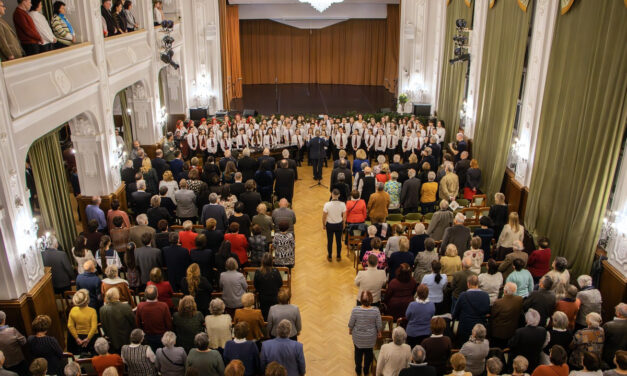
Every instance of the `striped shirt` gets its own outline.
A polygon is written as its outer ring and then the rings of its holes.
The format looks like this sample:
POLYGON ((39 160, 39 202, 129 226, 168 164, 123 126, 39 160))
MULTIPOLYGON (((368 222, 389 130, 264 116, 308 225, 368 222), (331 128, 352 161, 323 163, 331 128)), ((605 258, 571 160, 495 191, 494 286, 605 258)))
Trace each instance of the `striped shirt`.
POLYGON ((353 308, 348 325, 349 329, 351 329, 353 342, 357 348, 373 348, 376 342, 378 332, 382 330, 382 323, 380 311, 375 307, 365 308, 358 306, 353 308))

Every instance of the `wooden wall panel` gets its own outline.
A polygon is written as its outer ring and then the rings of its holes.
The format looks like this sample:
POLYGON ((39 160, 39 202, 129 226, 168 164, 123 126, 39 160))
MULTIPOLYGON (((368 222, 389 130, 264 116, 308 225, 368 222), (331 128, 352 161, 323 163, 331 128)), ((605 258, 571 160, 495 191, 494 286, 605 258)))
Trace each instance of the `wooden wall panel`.
MULTIPOLYGON (((525 212, 527 198, 529 193, 528 188, 519 183, 515 178, 514 172, 507 168, 506 170, 501 190, 501 192, 505 194, 509 209, 510 212, 518 212, 521 221, 523 221, 525 212)), ((489 198, 491 203, 493 198, 489 198)))
POLYGON ((602 262, 603 268, 599 285, 599 289, 603 298, 602 309, 603 322, 611 320, 614 316, 615 306, 622 302, 627 302, 627 278, 606 260, 602 262))
MULTIPOLYGON (((123 181, 116 191, 111 194, 107 195, 101 196, 102 201, 100 207, 106 214, 111 207, 111 201, 117 198, 120 202, 120 210, 127 210, 128 208, 125 186, 123 181)), ((76 197, 78 205, 78 209, 80 214, 81 221, 85 230, 87 227, 87 218, 85 212, 86 207, 91 204, 91 196, 86 196, 80 195, 76 197)))

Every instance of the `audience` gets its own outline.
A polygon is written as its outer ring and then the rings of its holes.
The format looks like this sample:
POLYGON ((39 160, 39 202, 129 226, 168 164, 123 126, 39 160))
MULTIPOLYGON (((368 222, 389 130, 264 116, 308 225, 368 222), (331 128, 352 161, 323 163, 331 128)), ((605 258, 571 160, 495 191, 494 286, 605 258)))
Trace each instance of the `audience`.
POLYGON ((62 374, 65 363, 63 356, 63 350, 56 338, 46 335, 52 324, 52 321, 50 317, 46 315, 39 315, 32 321, 32 330, 34 334, 29 336, 27 340, 27 346, 31 357, 40 359, 42 358, 47 361, 47 367, 50 371, 50 373, 59 375, 62 374))
POLYGON ((127 343, 130 333, 136 326, 135 316, 130 305, 120 301, 120 295, 117 287, 111 287, 105 294, 105 304, 99 309, 100 321, 102 325, 102 330, 110 342, 111 350, 115 353, 119 353, 123 345, 127 343))
POLYGON ((117 354, 109 354, 109 343, 106 338, 101 337, 95 340, 94 347, 95 351, 98 355, 91 358, 91 363, 98 375, 102 375, 106 369, 110 367, 114 367, 118 372, 121 376, 124 372, 124 366, 123 359, 117 354))
MULTIPOLYGON (((490 346, 489 341, 486 339, 487 331, 484 325, 480 324, 476 324, 472 329, 472 333, 468 341, 464 343, 459 352, 464 355, 466 359, 466 371, 471 372, 473 376, 478 376, 482 375, 486 366, 486 358, 489 354, 490 346)), ((495 374, 498 375, 501 369, 495 374)))
POLYGON ((184 374, 187 355, 186 350, 182 347, 175 347, 178 337, 173 331, 168 331, 163 334, 162 341, 163 347, 157 349, 155 356, 155 368, 164 376, 175 376, 184 374))
POLYGON ((129 375, 156 375, 157 373, 155 366, 156 358, 151 346, 143 345, 144 337, 145 335, 143 329, 134 329, 130 335, 130 344, 123 346, 121 350, 121 356, 126 367, 129 375))
MULTIPOLYGON (((168 305, 157 300, 158 296, 157 287, 152 285, 145 288, 145 297, 146 301, 139 303, 136 310, 136 319, 137 327, 143 329, 141 332, 142 341, 145 335, 146 342, 154 351, 161 346, 161 338, 166 331, 172 330, 172 321, 168 305)), ((124 347, 122 353, 124 358, 124 347)), ((132 339, 134 330, 131 334, 132 339)), ((154 362, 154 353, 153 355, 153 364, 154 362)))
POLYGON ((234 361, 240 361, 245 371, 241 375, 252 376, 257 375, 261 373, 260 365, 259 350, 255 342, 246 339, 248 335, 249 327, 247 322, 239 322, 234 327, 234 339, 228 341, 224 347, 223 357, 225 363, 231 363, 234 361))
MULTIPOLYGON (((175 334, 176 344, 184 350, 183 354, 188 353, 194 344, 193 339, 196 334, 203 331, 204 321, 204 315, 198 311, 196 303, 193 297, 188 295, 180 299, 177 312, 175 312, 172 318, 172 322, 175 334)), ((162 342, 165 342, 162 337, 162 342)))
POLYGON ((414 300, 414 294, 418 283, 413 278, 411 268, 408 263, 402 263, 397 270, 396 278, 392 279, 388 285, 385 295, 385 310, 386 314, 391 315, 395 321, 400 317, 403 317, 409 304, 414 300))
POLYGON ((459 320, 457 335, 457 343, 464 343, 470 335, 475 324, 486 325, 486 316, 490 311, 490 303, 488 294, 478 288, 478 279, 476 275, 472 275, 467 278, 467 290, 462 292, 454 305, 452 315, 453 319, 459 320))
POLYGON ((427 338, 431 335, 431 331, 430 327, 431 323, 431 319, 435 313, 435 307, 434 303, 428 300, 429 290, 427 286, 423 284, 418 286, 416 293, 417 299, 408 305, 405 315, 407 322, 407 343, 412 347, 421 343, 423 339, 427 338))
POLYGON ((209 309, 210 314, 205 317, 205 328, 207 332, 212 334, 210 338, 210 343, 209 347, 213 349, 224 348, 227 341, 231 340, 231 327, 232 321, 231 316, 225 313, 225 305, 223 300, 219 298, 215 298, 210 303, 209 309))
POLYGON ((412 359, 411 347, 407 344, 405 342, 407 335, 405 331, 402 327, 396 327, 392 332, 392 342, 383 345, 380 350, 379 355, 377 359, 376 372, 377 375, 388 376, 393 376, 398 375, 400 371, 407 367, 412 359))
MULTIPOLYGON (((359 375, 364 371, 368 373, 374 357, 373 349, 377 339, 380 335, 382 328, 381 314, 377 308, 372 306, 372 294, 368 291, 363 291, 360 296, 360 305, 354 307, 351 313, 348 325, 349 332, 352 336, 355 354, 355 372, 359 375)), ((284 320, 279 326, 284 322, 290 325, 288 320, 284 320)), ((278 329, 280 337, 288 337, 282 335, 278 329)), ((262 348, 262 360, 263 358, 263 346, 262 348)))
POLYGON ((186 295, 191 295, 200 311, 204 314, 209 313, 208 309, 210 304, 213 287, 207 278, 201 275, 200 268, 198 264, 193 263, 187 268, 186 275, 181 281, 181 291, 186 295))
POLYGON ((504 285, 502 298, 495 300, 491 307, 490 316, 491 333, 492 345, 502 348, 507 346, 508 339, 512 337, 519 325, 519 320, 522 312, 523 298, 516 294, 517 286, 514 282, 509 282, 504 285))
POLYGON ((278 304, 272 306, 268 314, 267 323, 267 332, 273 337, 277 337, 278 324, 283 320, 287 320, 291 323, 292 327, 289 338, 297 341, 297 337, 300 333, 302 326, 300 312, 297 306, 289 303, 290 302, 291 294, 289 288, 282 288, 278 294, 278 304))
POLYGON ((510 357, 514 357, 518 355, 522 355, 528 360, 530 369, 535 369, 539 364, 541 351, 548 343, 550 339, 547 331, 544 327, 539 326, 541 315, 534 309, 528 309, 525 314, 525 318, 526 326, 516 329, 515 334, 508 340, 508 346, 510 349, 510 357))
POLYGON ((273 267, 273 261, 271 253, 265 253, 261 260, 261 266, 259 270, 255 272, 253 283, 256 292, 258 296, 259 305, 264 319, 268 319, 268 312, 272 306, 278 303, 278 293, 283 284, 283 280, 279 271, 273 267))
MULTIPOLYGON (((272 363, 275 362, 285 367, 286 371, 283 375, 306 375, 306 369, 304 353, 302 344, 296 341, 289 339, 289 335, 292 329, 291 324, 288 320, 282 320, 277 327, 277 338, 266 341, 263 343, 260 356, 260 366, 263 371, 265 368, 267 374, 268 369, 271 369, 272 363)), ((279 373, 273 373, 279 375, 279 373)))

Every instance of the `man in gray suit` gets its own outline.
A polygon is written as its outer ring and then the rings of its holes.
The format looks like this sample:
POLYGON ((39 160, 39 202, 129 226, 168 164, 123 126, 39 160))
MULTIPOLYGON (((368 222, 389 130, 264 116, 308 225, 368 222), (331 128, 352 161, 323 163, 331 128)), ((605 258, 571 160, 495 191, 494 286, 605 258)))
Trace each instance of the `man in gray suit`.
POLYGON ((175 198, 177 206, 176 211, 176 216, 183 222, 190 219, 193 223, 196 223, 198 216, 198 210, 196 204, 196 196, 194 191, 188 189, 187 181, 182 178, 179 184, 179 189, 175 193, 175 198))
MULTIPOLYGON (((141 275, 140 279, 143 286, 145 286, 150 279, 150 273, 153 268, 163 266, 162 253, 160 249, 147 246, 143 246, 135 249, 135 260, 140 269, 141 275)), ((145 232, 141 237, 142 244, 150 244, 154 241, 152 233, 145 232)))
POLYGON ((497 270, 503 274, 503 280, 506 280, 509 275, 514 271, 513 261, 516 259, 521 259, 526 267, 528 259, 528 254, 524 251, 524 247, 521 241, 516 240, 513 244, 513 252, 507 255, 504 260, 501 264, 497 270))
POLYGON ((408 169, 408 178, 402 185, 401 195, 400 199, 400 203, 404 214, 417 212, 419 203, 421 182, 418 178, 415 177, 416 173, 415 169, 408 169))
POLYGON ((7 370, 3 368, 5 361, 5 357, 2 351, 0 351, 0 376, 18 376, 18 374, 14 372, 7 370))
POLYGON ((455 217, 453 226, 446 229, 444 233, 440 250, 442 255, 446 249, 447 245, 452 243, 456 245, 459 255, 463 255, 465 251, 469 249, 470 245, 471 233, 469 228, 464 225, 465 215, 459 212, 455 217))
POLYGON ((449 203, 445 200, 441 200, 439 204, 440 210, 434 213, 429 224, 427 231, 427 235, 436 241, 442 240, 444 233, 445 229, 451 226, 454 216, 453 212, 449 208, 449 203))
POLYGON ((136 219, 137 225, 130 228, 129 233, 129 237, 130 241, 135 243, 136 247, 140 247, 146 245, 142 241, 142 237, 144 233, 149 233, 152 239, 151 246, 155 247, 155 236, 156 230, 148 225, 148 219, 146 214, 139 214, 136 219))
POLYGON ((52 279, 55 294, 60 294, 71 289, 71 281, 75 276, 74 270, 70 262, 66 253, 58 250, 58 242, 55 236, 51 235, 48 239, 48 246, 42 253, 43 263, 45 267, 51 267, 52 279))
POLYGON ((216 229, 218 230, 225 231, 228 222, 227 219, 225 209, 223 206, 218 203, 218 197, 216 193, 211 193, 209 196, 209 204, 204 205, 202 210, 201 221, 202 224, 205 224, 207 219, 212 218, 216 219, 216 229))

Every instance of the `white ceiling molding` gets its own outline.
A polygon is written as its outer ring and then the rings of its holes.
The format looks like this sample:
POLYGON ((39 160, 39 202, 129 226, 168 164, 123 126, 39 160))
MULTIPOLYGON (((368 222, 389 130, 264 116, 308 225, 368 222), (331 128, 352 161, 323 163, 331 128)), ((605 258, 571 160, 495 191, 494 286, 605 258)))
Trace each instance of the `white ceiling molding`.
POLYGON ((305 20, 279 19, 270 19, 273 21, 289 26, 301 29, 320 29, 348 20, 347 19, 337 19, 305 20))
POLYGON ((387 17, 387 4, 383 3, 368 3, 364 4, 346 3, 335 4, 324 12, 320 13, 308 4, 298 3, 294 4, 290 3, 284 4, 247 4, 239 5, 239 16, 240 20, 262 19, 283 20, 343 20, 352 18, 361 19, 383 19, 387 17))
MULTIPOLYGON (((298 0, 229 0, 229 4, 234 5, 239 5, 248 4, 250 5, 255 4, 259 5, 276 4, 298 4, 301 2, 298 0)), ((364 5, 362 4, 399 4, 401 0, 343 0, 344 4, 348 3, 364 5)), ((332 6, 338 6, 336 4, 332 6)))

